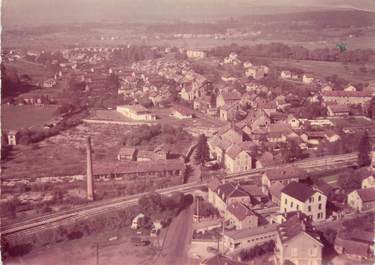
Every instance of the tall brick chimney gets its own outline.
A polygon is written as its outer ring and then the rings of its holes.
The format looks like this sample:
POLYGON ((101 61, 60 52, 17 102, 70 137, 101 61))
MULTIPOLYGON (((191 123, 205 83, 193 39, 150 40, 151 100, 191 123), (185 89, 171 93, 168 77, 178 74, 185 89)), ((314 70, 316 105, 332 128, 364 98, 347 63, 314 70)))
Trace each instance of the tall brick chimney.
POLYGON ((86 147, 87 155, 87 179, 86 177, 87 183, 87 199, 90 200, 94 200, 94 181, 93 176, 92 157, 91 142, 91 138, 89 137, 87 137, 86 147))

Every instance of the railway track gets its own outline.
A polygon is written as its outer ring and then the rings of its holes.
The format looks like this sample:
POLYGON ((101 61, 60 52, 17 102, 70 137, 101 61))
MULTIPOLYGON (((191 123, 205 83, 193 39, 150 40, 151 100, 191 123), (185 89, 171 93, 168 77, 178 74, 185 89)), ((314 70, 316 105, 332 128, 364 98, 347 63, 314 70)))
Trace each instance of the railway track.
MULTIPOLYGON (((19 222, 9 225, 1 227, 1 235, 5 236, 9 239, 35 234, 49 229, 56 228, 62 225, 104 214, 107 214, 116 210, 119 210, 136 204, 141 196, 145 195, 147 193, 142 193, 103 201, 95 202, 82 206, 56 213, 49 214, 19 222)), ((351 153, 349 154, 312 159, 307 159, 290 164, 292 165, 296 165, 306 170, 311 169, 330 166, 338 166, 343 167, 353 165, 355 165, 357 161, 357 153, 351 153)), ((196 182, 185 184, 156 190, 158 193, 166 195, 175 192, 182 192, 187 193, 193 191, 198 188, 206 186, 204 183, 196 182)), ((281 166, 275 166, 273 167, 261 168, 234 174, 230 174, 225 177, 223 181, 228 181, 239 180, 258 176, 264 172, 265 170, 279 168, 281 166)))

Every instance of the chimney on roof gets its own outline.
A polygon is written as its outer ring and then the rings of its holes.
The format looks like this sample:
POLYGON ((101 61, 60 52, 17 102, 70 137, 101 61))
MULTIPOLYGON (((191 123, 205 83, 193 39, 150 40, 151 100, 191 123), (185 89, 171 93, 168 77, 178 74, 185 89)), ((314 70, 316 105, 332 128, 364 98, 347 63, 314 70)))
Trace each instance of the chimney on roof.
POLYGON ((89 137, 87 137, 86 147, 87 155, 87 179, 86 177, 87 183, 87 199, 92 201, 93 199, 94 201, 94 181, 93 176, 92 157, 91 142, 91 138, 89 137))

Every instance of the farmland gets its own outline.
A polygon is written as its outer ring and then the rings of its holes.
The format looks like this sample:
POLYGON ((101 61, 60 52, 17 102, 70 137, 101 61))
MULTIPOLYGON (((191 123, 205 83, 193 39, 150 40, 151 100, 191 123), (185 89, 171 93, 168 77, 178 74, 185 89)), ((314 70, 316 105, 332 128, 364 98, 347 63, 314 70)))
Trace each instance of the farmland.
POLYGON ((36 106, 32 105, 2 105, 1 110, 2 128, 9 130, 14 130, 22 128, 29 128, 33 127, 36 128, 40 127, 54 119, 57 106, 53 105, 36 106))

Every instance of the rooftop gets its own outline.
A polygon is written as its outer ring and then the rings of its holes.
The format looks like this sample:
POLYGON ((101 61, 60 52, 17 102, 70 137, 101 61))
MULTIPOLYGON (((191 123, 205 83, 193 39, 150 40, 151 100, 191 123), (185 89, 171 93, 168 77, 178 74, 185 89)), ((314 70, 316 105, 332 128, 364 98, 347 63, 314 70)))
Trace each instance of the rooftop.
POLYGON ((298 182, 293 182, 291 183, 290 183, 281 190, 281 192, 290 196, 302 202, 304 202, 312 196, 316 191, 313 190, 313 189, 306 185, 298 182))
POLYGON ((237 240, 263 234, 267 233, 276 232, 277 230, 278 224, 268 224, 268 225, 256 227, 257 228, 250 228, 252 229, 247 228, 238 230, 229 231, 225 232, 225 236, 226 236, 234 240, 237 240))

